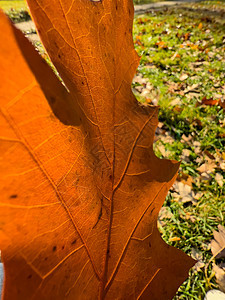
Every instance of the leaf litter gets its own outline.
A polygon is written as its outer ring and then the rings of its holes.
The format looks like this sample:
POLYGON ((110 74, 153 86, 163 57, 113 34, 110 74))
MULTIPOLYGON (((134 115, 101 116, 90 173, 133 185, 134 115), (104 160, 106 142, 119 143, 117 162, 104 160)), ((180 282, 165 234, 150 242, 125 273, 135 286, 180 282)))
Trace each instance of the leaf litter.
MULTIPOLYGON (((213 229, 224 222, 225 209, 224 200, 225 156, 224 152, 225 124, 224 118, 225 86, 224 72, 225 66, 225 41, 224 37, 225 27, 224 15, 225 7, 224 3, 220 1, 206 2, 202 3, 186 4, 179 8, 156 11, 137 17, 134 26, 134 36, 140 36, 141 45, 136 44, 136 48, 141 56, 141 64, 138 69, 138 76, 140 75, 150 82, 151 92, 157 94, 160 107, 160 121, 163 125, 157 130, 154 146, 155 153, 160 157, 181 160, 181 164, 177 181, 172 188, 160 215, 159 226, 163 238, 172 244, 177 246, 194 256, 193 251, 200 251, 201 255, 199 266, 180 290, 175 299, 203 298, 209 287, 202 268, 210 259, 209 247, 213 229), (179 230, 174 229, 179 224, 179 230)), ((215 277, 210 278, 208 283, 216 286, 215 277)), ((149 101, 141 95, 140 102, 149 101)), ((142 93, 138 91, 137 96, 142 93)))
POLYGON ((225 243, 225 229, 222 225, 218 225, 218 231, 213 231, 214 238, 211 242, 211 245, 210 245, 213 256, 217 262, 218 261, 220 262, 218 263, 214 262, 213 265, 212 271, 215 275, 219 288, 222 292, 225 292, 225 243))

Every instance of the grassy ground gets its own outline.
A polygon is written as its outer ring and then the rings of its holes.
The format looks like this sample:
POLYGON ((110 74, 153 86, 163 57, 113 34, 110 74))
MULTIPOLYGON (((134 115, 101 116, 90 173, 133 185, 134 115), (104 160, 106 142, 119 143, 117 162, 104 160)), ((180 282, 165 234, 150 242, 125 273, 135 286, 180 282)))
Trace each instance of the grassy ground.
POLYGON ((182 161, 178 181, 172 189, 167 198, 160 216, 159 225, 163 238, 166 242, 201 260, 199 269, 191 271, 189 278, 180 288, 175 299, 203 299, 207 290, 218 287, 212 269, 212 262, 208 267, 207 263, 212 256, 209 244, 213 237, 213 230, 217 229, 218 224, 225 225, 225 188, 224 184, 225 166, 225 154, 224 150, 225 138, 225 123, 224 119, 225 97, 225 19, 222 14, 225 9, 225 4, 221 2, 211 2, 191 5, 184 9, 170 9, 136 17, 134 24, 134 40, 137 51, 142 56, 138 72, 133 84, 134 92, 141 102, 152 104, 159 104, 161 108, 159 117, 161 126, 158 130, 158 140, 154 145, 155 151, 159 157, 165 157, 182 161), (211 10, 209 14, 205 13, 207 9, 211 10), (216 14, 211 13, 212 8, 216 14), (204 14, 201 14, 203 8, 204 14))
MULTIPOLYGON (((136 5, 145 4, 157 2, 160 2, 160 0, 137 0, 133 0, 134 4, 136 5)), ((163 0, 161 0, 161 1, 165 1, 163 0)), ((165 0, 166 1, 168 0, 165 0)))
POLYGON ((27 6, 26 1, 22 0, 16 1, 9 0, 11 1, 2 1, 0 0, 0 8, 4 10, 5 12, 15 23, 29 20, 30 18, 28 11, 28 7, 27 6))
MULTIPOLYGON (((180 288, 174 299, 203 299, 207 290, 218 287, 212 267, 219 262, 211 258, 210 242, 213 237, 213 232, 219 224, 225 226, 225 153, 224 149, 225 139, 225 74, 225 1, 206 1, 201 3, 187 5, 183 8, 169 9, 135 17, 134 24, 134 41, 137 52, 142 56, 138 70, 133 82, 133 90, 139 100, 144 103, 160 105, 159 125, 154 146, 156 154, 160 157, 182 160, 178 181, 171 190, 160 213, 159 222, 159 228, 165 241, 199 260, 198 266, 190 272, 190 276, 180 288)), ((23 1, 0 1, 0 6, 5 5, 10 2, 23 4, 23 1)), ((26 11, 26 6, 18 8, 26 11)), ((42 55, 46 58, 46 54, 42 51, 42 55)))
POLYGON ((13 8, 14 9, 20 10, 28 8, 27 7, 26 2, 23 0, 18 0, 12 1, 14 0, 6 1, 2 1, 0 0, 0 6, 3 10, 7 11, 13 8))

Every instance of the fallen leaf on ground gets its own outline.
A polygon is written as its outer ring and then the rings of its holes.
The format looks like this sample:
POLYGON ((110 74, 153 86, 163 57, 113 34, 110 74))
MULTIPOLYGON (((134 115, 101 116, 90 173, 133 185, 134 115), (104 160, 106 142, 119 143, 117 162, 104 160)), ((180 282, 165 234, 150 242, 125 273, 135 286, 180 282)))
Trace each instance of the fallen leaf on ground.
POLYGON ((225 170, 225 152, 222 153, 218 151, 217 152, 214 156, 215 156, 215 160, 217 163, 219 168, 223 170, 225 170))
POLYGON ((186 74, 181 74, 180 79, 179 77, 180 81, 182 81, 186 80, 189 76, 186 74))
POLYGON ((188 143, 186 144, 191 145, 191 141, 193 141, 193 137, 190 135, 186 136, 184 133, 181 137, 181 142, 184 143, 188 143))
POLYGON ((182 152, 181 156, 181 160, 186 162, 190 162, 190 157, 189 157, 191 153, 192 152, 188 149, 183 149, 182 152))
POLYGON ((220 173, 216 173, 215 178, 216 181, 220 187, 222 187, 224 183, 224 179, 222 174, 220 173))
POLYGON ((178 97, 176 98, 170 102, 170 106, 175 106, 181 104, 181 99, 178 97))
POLYGON ((192 186, 193 181, 193 177, 188 174, 181 172, 179 172, 177 179, 177 181, 182 182, 182 183, 187 185, 192 186))
POLYGON ((216 231, 213 232, 214 238, 211 242, 211 249, 213 256, 215 256, 216 259, 221 258, 225 258, 225 229, 222 225, 218 225, 218 232, 216 231))
POLYGON ((158 150, 161 154, 163 158, 168 158, 168 157, 170 153, 171 152, 167 150, 165 145, 161 143, 159 145, 158 143, 155 147, 155 151, 158 150))
MULTIPOLYGON (((225 264, 221 264, 219 265, 213 264, 212 272, 216 273, 215 274, 216 280, 218 284, 220 290, 225 293, 225 264)), ((224 297, 225 299, 225 294, 224 297)), ((217 300, 216 298, 215 300, 217 300)))
POLYGON ((201 30, 203 26, 201 22, 198 26, 198 30, 199 28, 201 30))
POLYGON ((197 220, 197 218, 192 214, 188 212, 187 211, 183 217, 182 215, 182 219, 189 220, 193 223, 195 223, 197 220))
POLYGON ((201 271, 201 267, 202 269, 205 265, 205 263, 203 261, 203 255, 201 251, 195 248, 192 248, 191 251, 191 255, 196 261, 197 259, 197 262, 193 267, 192 269, 196 272, 197 272, 201 271))
POLYGON ((164 134, 161 138, 161 141, 166 144, 166 143, 170 143, 170 144, 174 142, 175 141, 174 137, 171 136, 169 132, 165 132, 165 136, 164 134))
POLYGON ((203 163, 199 168, 198 166, 197 170, 201 173, 205 173, 210 174, 214 172, 216 167, 217 167, 216 163, 214 161, 210 161, 208 162, 203 163))
POLYGON ((200 175, 201 180, 204 181, 209 181, 213 178, 212 177, 209 173, 205 172, 202 172, 200 175))
POLYGON ((164 219, 170 219, 174 216, 173 215, 169 207, 162 207, 159 213, 158 220, 158 224, 163 227, 164 226, 166 225, 166 220, 164 219))
POLYGON ((201 152, 201 143, 197 141, 193 141, 192 145, 194 146, 194 151, 196 154, 200 154, 201 152))
POLYGON ((175 182, 173 186, 175 192, 172 193, 172 195, 175 201, 183 203, 190 202, 191 202, 194 204, 196 204, 196 200, 194 196, 195 195, 193 191, 192 190, 191 186, 188 185, 181 182, 175 182))
POLYGON ((159 213, 159 219, 170 219, 174 216, 173 215, 169 207, 162 207, 159 213))
POLYGON ((204 97, 201 102, 201 104, 207 105, 211 106, 218 105, 219 100, 215 99, 212 98, 208 99, 205 97, 204 97))
POLYGON ((184 90, 184 94, 186 94, 193 91, 197 90, 200 85, 199 82, 198 84, 194 84, 190 86, 189 86, 184 90))

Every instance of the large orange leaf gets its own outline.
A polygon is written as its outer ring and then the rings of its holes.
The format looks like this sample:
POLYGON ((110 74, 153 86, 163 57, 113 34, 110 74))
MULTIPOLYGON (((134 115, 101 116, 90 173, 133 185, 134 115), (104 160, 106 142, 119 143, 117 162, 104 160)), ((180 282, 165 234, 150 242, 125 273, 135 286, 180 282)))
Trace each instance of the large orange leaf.
POLYGON ((152 147, 155 129, 157 125, 157 108, 140 106, 134 97, 130 87, 139 59, 133 47, 132 34, 133 5, 131 0, 103 0, 99 2, 87 0, 30 0, 29 5, 42 40, 66 87, 62 84, 24 36, 1 13, 0 24, 1 47, 0 51, 1 103, 1 191, 0 214, 0 245, 5 270, 4 299, 49 299, 170 299, 186 277, 193 260, 180 251, 167 245, 161 238, 157 228, 157 216, 169 188, 174 181, 179 166, 176 162, 158 159, 154 154, 152 147))

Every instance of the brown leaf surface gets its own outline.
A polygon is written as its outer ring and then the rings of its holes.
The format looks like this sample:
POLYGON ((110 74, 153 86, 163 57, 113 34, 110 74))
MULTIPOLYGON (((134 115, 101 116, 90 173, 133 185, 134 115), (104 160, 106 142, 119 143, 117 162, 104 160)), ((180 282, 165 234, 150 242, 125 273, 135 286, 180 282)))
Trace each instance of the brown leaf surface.
POLYGON ((214 256, 218 259, 219 258, 224 258, 225 256, 225 229, 222 225, 218 225, 218 232, 216 231, 213 232, 214 238, 211 242, 211 249, 213 256, 214 256))
POLYGON ((220 290, 225 293, 225 264, 223 263, 219 264, 220 265, 213 264, 213 268, 212 270, 215 274, 216 280, 218 284, 220 290))
POLYGON ((133 46, 132 36, 133 4, 128 0, 95 2, 86 0, 78 1, 36 1, 30 0, 29 4, 41 38, 52 60, 64 81, 67 88, 62 84, 24 36, 1 14, 0 22, 1 30, 0 67, 1 85, 1 191, 0 214, 0 246, 5 269, 4 300, 21 299, 83 299, 170 299, 187 276, 188 270, 193 264, 193 260, 180 251, 167 245, 161 238, 157 228, 157 216, 169 188, 175 180, 178 168, 177 162, 159 159, 154 155, 152 147, 157 120, 157 108, 140 106, 131 92, 131 82, 139 61, 133 46))

